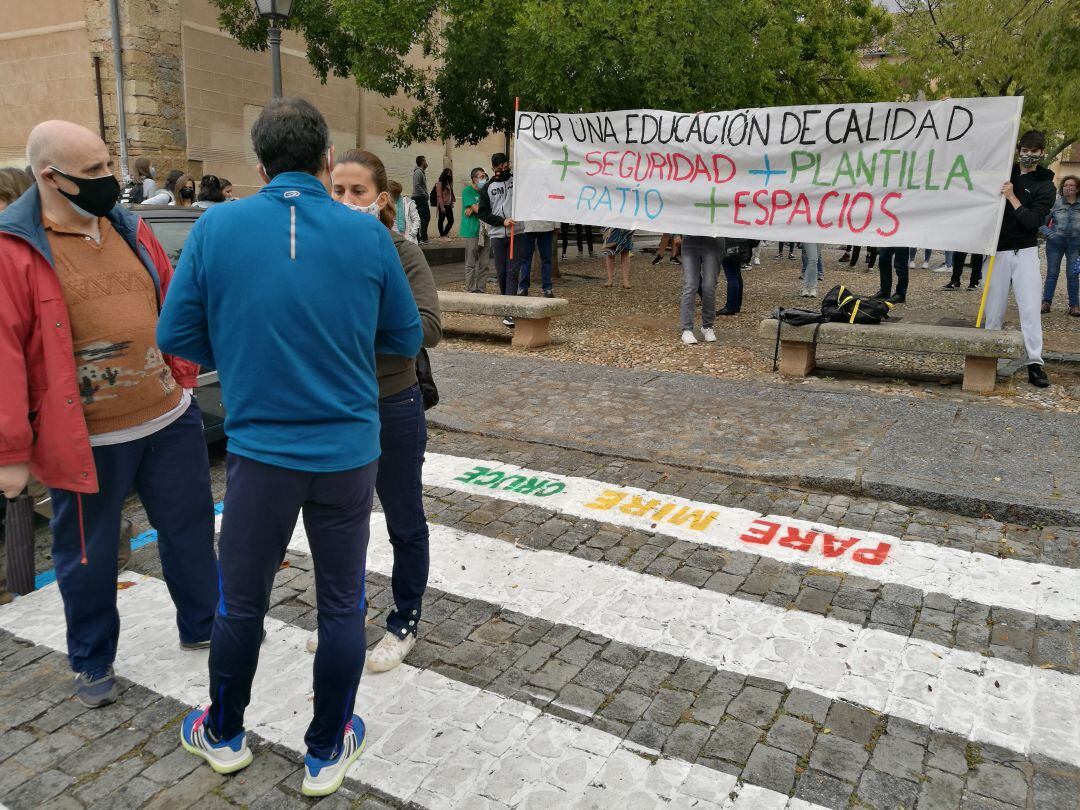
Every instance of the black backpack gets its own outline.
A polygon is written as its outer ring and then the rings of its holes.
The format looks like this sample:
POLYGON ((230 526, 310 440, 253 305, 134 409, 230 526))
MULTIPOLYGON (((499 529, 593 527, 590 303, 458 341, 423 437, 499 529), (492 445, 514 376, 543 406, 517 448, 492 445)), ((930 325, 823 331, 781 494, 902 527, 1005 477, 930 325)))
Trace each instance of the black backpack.
POLYGON ((145 192, 141 181, 131 181, 122 189, 120 202, 125 205, 136 205, 142 203, 145 198, 145 192))
POLYGON ((838 285, 829 291, 822 300, 821 313, 824 321, 858 324, 879 324, 889 317, 892 304, 882 299, 863 297, 851 292, 844 285, 838 285))

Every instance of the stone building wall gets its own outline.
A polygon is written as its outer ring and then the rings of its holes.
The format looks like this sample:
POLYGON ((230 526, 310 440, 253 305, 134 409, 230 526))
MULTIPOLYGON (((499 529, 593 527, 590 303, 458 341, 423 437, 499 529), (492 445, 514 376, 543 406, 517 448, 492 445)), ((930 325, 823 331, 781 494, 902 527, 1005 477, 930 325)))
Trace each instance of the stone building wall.
MULTIPOLYGON (((124 79, 124 97, 129 155, 131 159, 147 155, 154 161, 162 179, 172 168, 202 174, 201 162, 188 160, 181 44, 181 0, 118 0, 124 79)), ((115 98, 111 26, 108 0, 83 0, 90 45, 90 56, 101 55, 107 140, 111 145, 119 142, 115 98)))
MULTIPOLYGON (((157 165, 159 182, 174 168, 200 176, 205 172, 229 178, 240 196, 260 187, 249 137, 250 126, 271 94, 269 53, 246 51, 217 26, 217 12, 208 0, 119 0, 125 107, 129 158, 148 156, 157 165)), ((26 136, 35 123, 48 118, 66 118, 98 131, 98 98, 94 78, 94 57, 99 56, 106 142, 119 153, 109 0, 0 0, 0 165, 23 165, 26 136)), ((307 97, 325 113, 338 150, 361 145, 383 158, 390 177, 401 182, 409 194, 416 154, 427 155, 429 188, 445 166, 453 167, 458 194, 473 166, 489 167, 489 155, 504 148, 501 134, 473 146, 433 142, 402 148, 391 147, 384 136, 393 125, 387 108, 409 106, 407 97, 386 98, 359 90, 351 80, 332 77, 322 84, 307 63, 303 38, 285 31, 282 55, 284 93, 307 97)))

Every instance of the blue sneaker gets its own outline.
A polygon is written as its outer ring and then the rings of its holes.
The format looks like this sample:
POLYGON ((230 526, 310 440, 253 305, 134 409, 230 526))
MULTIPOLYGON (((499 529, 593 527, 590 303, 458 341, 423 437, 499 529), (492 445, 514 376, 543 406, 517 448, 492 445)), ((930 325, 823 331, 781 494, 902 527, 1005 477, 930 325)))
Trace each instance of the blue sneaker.
POLYGON ((329 760, 323 760, 309 754, 305 756, 305 774, 302 785, 302 794, 308 796, 325 796, 333 793, 340 788, 349 768, 362 752, 366 742, 366 729, 363 721, 358 715, 354 715, 346 725, 343 741, 336 757, 329 760))
POLYGON ((88 708, 98 708, 115 702, 118 697, 118 690, 113 669, 111 665, 102 672, 86 672, 80 673, 76 676, 74 686, 74 697, 84 706, 88 708))
POLYGON ((252 753, 246 744, 246 734, 242 731, 230 740, 213 743, 206 734, 205 723, 209 710, 209 704, 204 704, 189 712, 182 722, 180 734, 183 747, 189 752, 205 759, 216 773, 225 774, 236 772, 248 766, 253 760, 252 753))

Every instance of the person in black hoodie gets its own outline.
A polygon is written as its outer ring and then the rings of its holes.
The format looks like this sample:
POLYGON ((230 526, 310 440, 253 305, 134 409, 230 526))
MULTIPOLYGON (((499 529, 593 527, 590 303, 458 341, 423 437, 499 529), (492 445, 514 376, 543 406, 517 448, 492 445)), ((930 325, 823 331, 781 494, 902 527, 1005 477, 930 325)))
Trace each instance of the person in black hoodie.
MULTIPOLYGON (((512 219, 513 201, 513 178, 510 161, 506 154, 501 152, 493 154, 491 159, 493 176, 480 190, 478 214, 480 220, 489 226, 491 252, 497 271, 499 293, 506 295, 519 295, 522 249, 519 242, 513 256, 510 255, 511 233, 518 236, 524 232, 524 222, 516 222, 512 219)), ((503 319, 504 325, 513 328, 513 319, 508 316, 503 319)))
POLYGON ((1050 382, 1043 368, 1042 350, 1041 295, 1040 261, 1037 246, 1038 229, 1046 220, 1057 196, 1053 182, 1054 173, 1038 164, 1045 154, 1045 134, 1039 131, 1027 131, 1018 142, 1018 163, 1014 164, 1010 181, 1003 185, 1002 194, 1007 200, 1000 230, 996 256, 986 296, 985 329, 995 330, 1002 329, 1011 285, 1016 299, 1027 358, 1029 382, 1036 387, 1048 387, 1050 382))

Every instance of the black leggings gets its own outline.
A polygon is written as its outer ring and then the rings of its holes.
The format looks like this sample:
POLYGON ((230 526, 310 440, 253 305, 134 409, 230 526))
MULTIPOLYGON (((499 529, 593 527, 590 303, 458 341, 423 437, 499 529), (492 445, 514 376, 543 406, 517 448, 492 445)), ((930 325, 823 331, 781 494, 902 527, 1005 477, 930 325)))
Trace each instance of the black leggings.
MULTIPOLYGON (((953 252, 953 259, 952 276, 949 284, 956 285, 960 284, 966 259, 968 254, 961 252, 953 252)), ((969 286, 976 287, 980 284, 982 277, 982 270, 984 258, 982 254, 971 254, 971 270, 969 286)))
POLYGON ((438 228, 440 236, 445 236, 449 234, 453 226, 455 220, 452 208, 448 207, 445 209, 440 209, 438 213, 438 228))
POLYGON ((572 226, 576 229, 576 237, 578 252, 581 253, 583 248, 582 230, 584 226, 587 241, 589 254, 593 255, 593 235, 591 225, 582 226, 581 224, 561 223, 562 245, 562 254, 565 256, 568 244, 569 231, 572 226))

